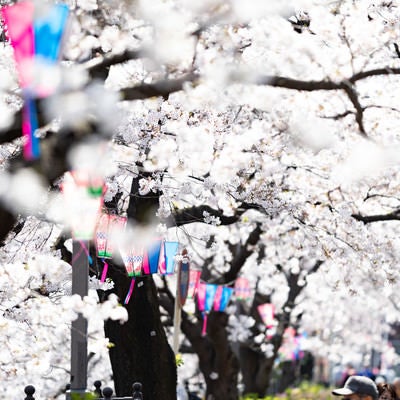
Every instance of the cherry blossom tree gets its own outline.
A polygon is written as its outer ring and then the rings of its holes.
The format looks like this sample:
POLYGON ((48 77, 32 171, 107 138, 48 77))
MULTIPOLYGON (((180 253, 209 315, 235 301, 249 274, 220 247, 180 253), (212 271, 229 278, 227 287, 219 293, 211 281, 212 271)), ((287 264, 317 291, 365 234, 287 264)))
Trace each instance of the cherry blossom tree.
POLYGON ((232 303, 226 313, 211 313, 208 335, 201 337, 201 316, 193 311, 193 302, 184 307, 182 331, 199 358, 200 369, 207 384, 207 398, 238 398, 237 383, 241 378, 247 392, 266 393, 286 328, 292 326, 307 334, 305 348, 336 363, 374 350, 387 351, 381 340, 398 318, 398 218, 398 98, 400 5, 395 1, 319 1, 275 2, 208 1, 197 4, 183 0, 147 2, 81 0, 68 2, 72 12, 61 63, 51 71, 38 72, 38 79, 54 82, 55 94, 37 101, 41 157, 29 163, 21 155, 22 100, 11 47, 2 33, 0 49, 1 208, 1 331, 6 338, 0 370, 8 395, 16 397, 25 383, 43 382, 41 391, 49 398, 60 396, 68 379, 68 346, 69 324, 79 311, 89 318, 90 345, 89 378, 112 382, 106 356, 110 352, 116 393, 127 396, 132 377, 143 379, 145 398, 175 398, 175 365, 161 321, 170 333, 174 281, 155 279, 160 294, 161 316, 153 279, 141 278, 129 305, 119 307, 129 283, 119 259, 113 260, 109 283, 100 284, 97 270, 92 271, 90 296, 82 301, 70 295, 70 215, 58 191, 65 172, 79 167, 94 171, 107 179, 106 206, 127 216, 139 237, 147 230, 175 239, 188 248, 192 265, 202 269, 203 281, 231 285, 240 274, 249 277, 255 294, 252 304, 232 303), (266 332, 255 308, 265 301, 275 305, 276 325, 266 332), (156 333, 158 357, 146 359, 148 329, 156 333), (156 366, 153 378, 146 376, 147 361, 156 366), (144 309, 153 315, 149 326, 144 309))

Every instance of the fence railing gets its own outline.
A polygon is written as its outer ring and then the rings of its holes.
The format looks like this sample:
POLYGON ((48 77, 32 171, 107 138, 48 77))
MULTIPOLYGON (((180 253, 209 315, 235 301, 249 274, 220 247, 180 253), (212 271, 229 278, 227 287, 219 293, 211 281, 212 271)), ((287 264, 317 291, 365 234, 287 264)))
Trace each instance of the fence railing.
MULTIPOLYGON (((90 397, 91 400, 143 400, 143 396, 141 391, 142 387, 141 383, 137 382, 132 385, 132 397, 113 397, 113 392, 112 388, 108 387, 101 389, 101 381, 95 381, 94 383, 95 389, 93 393, 95 397, 90 397)), ((36 391, 35 387, 31 385, 27 385, 24 390, 26 396, 23 400, 35 400, 34 395, 36 391)), ((68 385, 67 390, 68 392, 68 385)))

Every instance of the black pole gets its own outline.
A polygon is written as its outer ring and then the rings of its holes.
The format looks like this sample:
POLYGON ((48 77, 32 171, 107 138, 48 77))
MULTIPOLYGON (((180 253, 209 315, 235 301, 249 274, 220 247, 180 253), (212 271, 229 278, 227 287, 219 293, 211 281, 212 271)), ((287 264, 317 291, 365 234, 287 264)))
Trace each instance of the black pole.
MULTIPOLYGON (((79 398, 80 393, 83 400, 87 385, 87 321, 80 313, 78 318, 72 322, 71 331, 71 382, 70 391, 67 395, 67 400, 72 397, 79 398)), ((89 245, 88 241, 83 241, 73 240, 72 272, 72 295, 77 294, 83 297, 88 295, 88 285, 89 263, 88 257, 89 245)))

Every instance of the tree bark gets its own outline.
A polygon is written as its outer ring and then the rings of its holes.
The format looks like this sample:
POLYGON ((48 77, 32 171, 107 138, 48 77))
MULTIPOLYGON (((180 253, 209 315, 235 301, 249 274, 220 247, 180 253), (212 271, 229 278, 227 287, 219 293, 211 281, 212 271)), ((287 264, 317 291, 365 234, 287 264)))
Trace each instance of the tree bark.
MULTIPOLYGON (((110 350, 110 358, 112 366, 115 389, 118 396, 132 396, 132 383, 141 382, 143 395, 146 400, 176 400, 176 383, 177 379, 175 357, 168 343, 164 329, 161 322, 156 288, 153 279, 149 277, 136 278, 135 287, 129 302, 125 307, 128 311, 129 319, 125 324, 109 320, 105 324, 105 333, 114 346, 110 350)), ((114 280, 117 294, 122 302, 129 289, 130 281, 122 270, 117 268, 110 268, 109 276, 114 280)))
POLYGON ((231 348, 226 329, 228 318, 227 314, 220 312, 211 312, 208 316, 208 327, 206 336, 201 336, 201 320, 196 324, 191 323, 185 314, 182 323, 182 331, 188 339, 199 358, 199 367, 203 375, 206 382, 206 400, 217 400, 221 399, 230 400, 237 400, 239 396, 237 387, 239 370, 239 365, 238 360, 231 348))
MULTIPOLYGON (((110 350, 110 357, 113 373, 115 388, 117 396, 132 396, 132 384, 137 381, 141 383, 144 400, 176 400, 176 390, 177 378, 175 356, 169 344, 161 321, 157 289, 151 275, 136 278, 135 287, 129 302, 125 306, 128 312, 128 321, 124 324, 110 320, 105 322, 105 334, 114 345, 110 350)), ((147 224, 154 217, 154 209, 158 203, 158 194, 146 197, 140 196, 138 178, 134 178, 131 187, 131 197, 128 209, 128 219, 147 224)), ((131 280, 126 274, 123 267, 116 265, 110 265, 109 276, 115 284, 112 292, 116 293, 122 304, 128 292, 131 280)))

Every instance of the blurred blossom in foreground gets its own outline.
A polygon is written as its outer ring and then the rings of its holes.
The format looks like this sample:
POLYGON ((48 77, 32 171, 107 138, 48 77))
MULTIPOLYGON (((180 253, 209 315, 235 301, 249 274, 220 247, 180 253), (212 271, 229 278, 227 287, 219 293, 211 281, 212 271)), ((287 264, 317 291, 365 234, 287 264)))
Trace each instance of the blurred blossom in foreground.
POLYGON ((398 164, 399 160, 399 150, 396 148, 384 148, 363 139, 356 144, 344 162, 338 165, 332 172, 332 178, 338 182, 345 184, 350 184, 361 179, 376 176, 384 171, 384 169, 392 166, 398 164))
POLYGON ((65 128, 70 127, 76 129, 88 127, 91 122, 96 121, 98 129, 108 136, 112 135, 117 126, 119 111, 116 104, 119 100, 119 96, 117 92, 105 89, 103 85, 95 81, 84 89, 58 93, 46 99, 45 104, 45 112, 49 120, 59 118, 61 122, 61 126, 65 128))
POLYGON ((18 171, 12 175, 5 172, 0 175, 1 188, 0 191, 0 196, 9 208, 15 212, 20 213, 25 215, 30 214, 36 214, 41 212, 48 197, 48 191, 42 179, 33 169, 27 168, 18 171))

